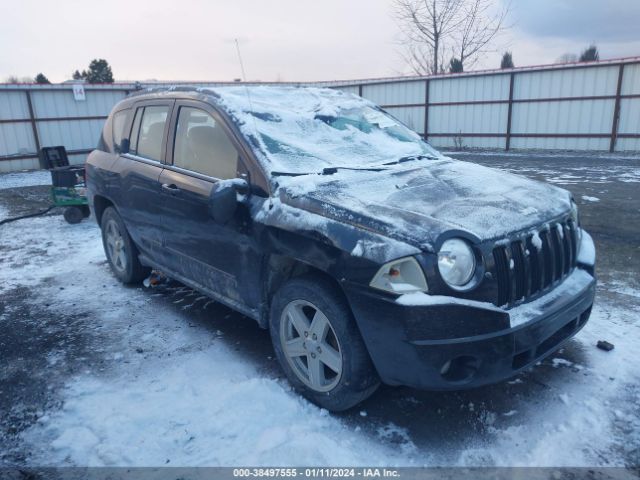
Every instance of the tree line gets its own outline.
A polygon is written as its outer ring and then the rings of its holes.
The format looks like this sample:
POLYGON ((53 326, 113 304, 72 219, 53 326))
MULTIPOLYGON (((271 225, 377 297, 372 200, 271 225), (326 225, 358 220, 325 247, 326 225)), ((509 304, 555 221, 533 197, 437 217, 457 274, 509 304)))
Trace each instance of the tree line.
MULTIPOLYGON (((71 78, 75 80, 83 81, 89 83, 113 83, 114 79, 111 67, 105 59, 93 59, 90 63, 87 69, 83 69, 82 71, 76 70, 72 73, 71 78)), ((26 83, 49 84, 51 83, 47 77, 43 73, 39 73, 34 77, 25 77, 9 76, 6 80, 7 83, 26 83)))

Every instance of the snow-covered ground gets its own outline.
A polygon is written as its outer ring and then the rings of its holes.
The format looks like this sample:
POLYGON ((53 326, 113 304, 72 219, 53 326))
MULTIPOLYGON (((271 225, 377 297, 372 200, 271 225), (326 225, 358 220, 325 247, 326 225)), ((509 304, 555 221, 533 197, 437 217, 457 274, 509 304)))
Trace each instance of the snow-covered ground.
POLYGON ((26 171, 2 174, 0 176, 0 189, 6 189, 26 186, 43 185, 51 185, 51 173, 46 170, 38 170, 36 171, 26 171))
MULTIPOLYGON (((476 465, 599 466, 638 464, 640 448, 640 371, 637 367, 640 337, 640 290, 622 279, 599 286, 599 295, 589 324, 570 344, 532 371, 503 384, 463 393, 427 393, 404 389, 384 388, 356 411, 341 415, 329 414, 293 393, 281 375, 267 345, 267 334, 250 321, 181 286, 162 291, 123 287, 114 280, 105 261, 98 228, 92 220, 68 226, 61 216, 47 216, 0 226, 0 295, 3 300, 13 298, 15 291, 28 291, 26 303, 45 315, 21 316, 19 321, 48 329, 52 320, 70 337, 61 340, 55 349, 38 352, 45 357, 42 375, 60 379, 61 385, 49 390, 58 401, 38 411, 34 423, 20 433, 18 444, 11 447, 24 453, 28 465, 162 466, 299 465, 476 465), (602 339, 616 344, 612 352, 597 350, 594 343, 602 339), (232 324, 242 324, 245 335, 238 335, 232 324), (71 346, 82 341, 80 355, 71 346)), ((8 301, 0 315, 1 329, 11 329, 21 306, 8 301)), ((34 184, 25 173, 10 180, 16 185, 34 184)), ((6 385, 0 384, 1 395, 10 394, 6 385)))

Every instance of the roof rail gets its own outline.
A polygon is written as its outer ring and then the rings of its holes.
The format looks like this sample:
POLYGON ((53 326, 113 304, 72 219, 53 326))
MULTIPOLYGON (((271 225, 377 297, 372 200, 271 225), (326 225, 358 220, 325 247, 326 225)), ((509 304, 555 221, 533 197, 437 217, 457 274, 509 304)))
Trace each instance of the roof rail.
POLYGON ((200 87, 181 85, 172 85, 174 86, 154 87, 149 87, 145 88, 141 87, 140 89, 133 91, 129 94, 129 97, 132 97, 146 94, 166 92, 196 92, 202 89, 200 87))

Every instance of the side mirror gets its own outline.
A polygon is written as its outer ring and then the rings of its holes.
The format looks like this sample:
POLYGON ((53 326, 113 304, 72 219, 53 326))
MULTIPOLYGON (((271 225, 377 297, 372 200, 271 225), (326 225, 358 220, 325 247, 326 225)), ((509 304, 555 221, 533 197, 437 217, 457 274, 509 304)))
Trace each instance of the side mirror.
POLYGON ((119 149, 118 149, 120 154, 124 154, 129 153, 130 144, 130 140, 127 138, 122 138, 120 144, 119 149))
POLYGON ((245 195, 248 189, 248 185, 245 180, 237 179, 231 180, 224 180, 217 183, 212 190, 209 197, 209 212, 212 218, 218 223, 225 224, 235 215, 238 205, 238 193, 245 195))

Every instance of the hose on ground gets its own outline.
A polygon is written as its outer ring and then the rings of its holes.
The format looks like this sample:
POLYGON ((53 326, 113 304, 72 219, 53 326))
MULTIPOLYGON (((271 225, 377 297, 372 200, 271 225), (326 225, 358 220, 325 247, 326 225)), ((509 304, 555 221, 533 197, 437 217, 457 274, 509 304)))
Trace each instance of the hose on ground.
POLYGON ((52 205, 47 208, 47 209, 37 212, 24 215, 16 217, 4 219, 0 221, 0 225, 1 225, 19 220, 34 217, 43 215, 47 213, 54 208, 56 208, 56 205, 52 205))

